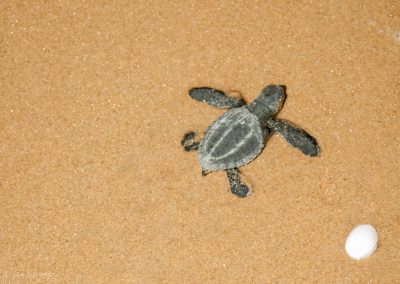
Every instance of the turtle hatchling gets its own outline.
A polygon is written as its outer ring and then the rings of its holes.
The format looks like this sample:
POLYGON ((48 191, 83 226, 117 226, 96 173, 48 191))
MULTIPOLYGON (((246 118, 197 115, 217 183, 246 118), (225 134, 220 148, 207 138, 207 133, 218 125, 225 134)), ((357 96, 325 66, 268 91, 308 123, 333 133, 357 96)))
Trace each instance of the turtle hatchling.
POLYGON ((192 88, 189 92, 189 96, 195 100, 206 103, 215 107, 229 109, 208 127, 201 141, 194 141, 195 133, 191 131, 185 134, 181 143, 185 151, 191 151, 198 150, 198 159, 202 169, 203 176, 212 171, 226 170, 231 192, 239 197, 246 197, 249 193, 249 188, 241 180, 238 169, 255 159, 262 151, 270 135, 274 132, 281 136, 291 145, 297 148, 306 155, 314 157, 318 155, 319 148, 315 139, 303 130, 291 124, 287 121, 275 118, 285 99, 285 86, 277 85, 268 85, 263 89, 258 97, 247 106, 243 99, 230 97, 220 90, 208 87, 192 88))

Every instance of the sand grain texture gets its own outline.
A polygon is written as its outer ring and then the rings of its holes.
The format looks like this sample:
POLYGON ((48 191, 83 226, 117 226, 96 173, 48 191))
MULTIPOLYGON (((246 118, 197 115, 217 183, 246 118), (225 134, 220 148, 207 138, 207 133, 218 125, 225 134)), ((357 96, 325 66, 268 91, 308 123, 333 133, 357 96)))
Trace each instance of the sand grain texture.
POLYGON ((400 24, 399 4, 393 1, 250 1, 132 1, 3 1, 0 5, 0 191, 0 283, 367 283, 396 283, 400 278, 400 164, 399 86, 400 24), (193 101, 186 93, 191 87, 209 86, 228 91, 239 91, 248 103, 268 83, 287 85, 287 100, 278 117, 293 121, 317 138, 321 148, 321 156, 315 159, 304 156, 275 135, 257 159, 242 169, 243 176, 254 187, 254 195, 241 200, 229 193, 225 173, 214 173, 202 178, 195 154, 183 152, 179 142, 186 130, 201 132, 224 111, 193 101), (355 262, 345 254, 344 244, 348 231, 357 223, 372 223, 377 229, 380 240, 377 252, 365 261, 355 262))

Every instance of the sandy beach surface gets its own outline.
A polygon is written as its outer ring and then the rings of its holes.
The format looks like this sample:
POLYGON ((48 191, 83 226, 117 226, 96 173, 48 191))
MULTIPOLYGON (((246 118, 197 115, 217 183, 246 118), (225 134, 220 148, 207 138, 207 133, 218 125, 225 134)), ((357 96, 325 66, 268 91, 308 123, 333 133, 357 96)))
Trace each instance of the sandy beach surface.
POLYGON ((0 283, 399 283, 400 275, 400 112, 400 9, 398 1, 121 1, 3 1, 0 5, 0 254, 0 283), (193 101, 187 94, 191 87, 210 86, 229 92, 238 92, 250 103, 264 86, 271 83, 287 85, 287 99, 278 117, 292 121, 315 137, 322 149, 319 158, 309 158, 290 146, 279 136, 273 136, 260 156, 240 171, 254 192, 241 200, 230 193, 225 172, 216 172, 203 177, 195 153, 184 152, 179 142, 186 131, 192 130, 202 135, 209 124, 226 111, 193 101), (371 223, 378 231, 379 245, 376 253, 367 259, 358 262, 345 255, 344 242, 353 225, 371 223))

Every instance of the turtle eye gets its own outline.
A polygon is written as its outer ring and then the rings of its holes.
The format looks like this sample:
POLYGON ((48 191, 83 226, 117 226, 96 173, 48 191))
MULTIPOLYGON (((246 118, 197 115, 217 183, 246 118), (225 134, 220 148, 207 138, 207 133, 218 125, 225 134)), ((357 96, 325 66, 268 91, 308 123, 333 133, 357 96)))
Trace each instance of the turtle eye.
POLYGON ((278 86, 282 88, 284 93, 286 94, 286 86, 284 85, 280 85, 278 86))

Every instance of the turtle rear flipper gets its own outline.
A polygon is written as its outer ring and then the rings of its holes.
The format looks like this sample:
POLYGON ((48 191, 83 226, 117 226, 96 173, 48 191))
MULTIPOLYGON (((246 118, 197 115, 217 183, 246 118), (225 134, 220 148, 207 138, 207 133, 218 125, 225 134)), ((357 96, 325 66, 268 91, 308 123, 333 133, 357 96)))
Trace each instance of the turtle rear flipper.
POLYGON ((201 142, 194 141, 195 133, 196 132, 191 131, 186 133, 181 141, 181 144, 186 152, 198 150, 200 143, 201 142))
POLYGON ((227 169, 226 171, 230 187, 232 193, 241 198, 245 197, 249 195, 249 190, 248 186, 242 183, 241 180, 240 176, 236 167, 232 169, 227 169))
POLYGON ((318 156, 319 152, 319 148, 316 140, 310 135, 302 129, 298 128, 286 121, 277 119, 270 118, 267 123, 268 128, 275 132, 279 135, 283 137, 289 144, 299 149, 306 155, 314 157, 314 156, 318 156))

